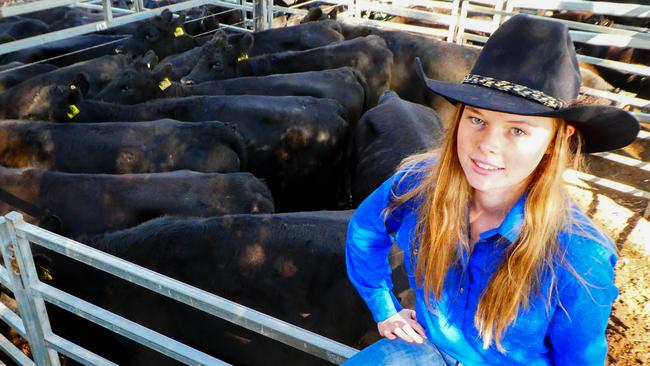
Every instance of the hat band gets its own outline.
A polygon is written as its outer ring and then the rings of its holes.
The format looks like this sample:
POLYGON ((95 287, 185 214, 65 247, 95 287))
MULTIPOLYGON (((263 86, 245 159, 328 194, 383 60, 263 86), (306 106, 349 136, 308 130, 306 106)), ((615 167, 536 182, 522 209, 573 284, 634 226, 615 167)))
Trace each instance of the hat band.
POLYGON ((539 103, 553 109, 559 109, 566 105, 563 101, 548 95, 540 91, 521 85, 502 80, 498 80, 493 78, 472 74, 468 74, 464 79, 462 83, 482 86, 502 91, 528 99, 539 103))

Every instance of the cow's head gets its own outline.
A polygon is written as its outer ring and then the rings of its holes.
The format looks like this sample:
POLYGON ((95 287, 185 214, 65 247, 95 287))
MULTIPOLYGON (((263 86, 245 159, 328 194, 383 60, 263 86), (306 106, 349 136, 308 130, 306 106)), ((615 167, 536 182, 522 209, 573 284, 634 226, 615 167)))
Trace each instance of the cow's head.
POLYGON ((172 66, 167 64, 157 69, 158 59, 156 55, 153 51, 149 51, 142 57, 135 60, 119 74, 96 95, 95 99, 107 102, 121 104, 134 104, 161 97, 161 93, 171 85, 171 81, 170 76, 172 72, 172 66))
POLYGON ((213 38, 202 46, 202 53, 195 66, 189 74, 181 79, 182 84, 195 84, 210 80, 216 80, 232 78, 237 76, 238 63, 243 62, 248 59, 248 54, 253 46, 253 37, 250 33, 245 33, 232 44, 229 42, 229 38, 222 29, 214 34, 213 38))
POLYGON ((133 56, 142 55, 149 50, 153 50, 161 59, 169 55, 187 50, 193 48, 196 44, 194 38, 185 33, 184 25, 185 19, 185 13, 180 13, 176 19, 173 18, 173 13, 166 8, 160 15, 156 16, 150 20, 139 25, 136 29, 135 33, 116 49, 116 53, 124 53, 133 56))
POLYGON ((80 113, 80 104, 83 99, 83 95, 87 93, 89 86, 87 75, 83 73, 79 73, 72 78, 69 83, 56 85, 49 85, 37 87, 21 93, 17 101, 18 105, 16 115, 17 118, 34 120, 55 121, 74 121, 75 116, 80 113))

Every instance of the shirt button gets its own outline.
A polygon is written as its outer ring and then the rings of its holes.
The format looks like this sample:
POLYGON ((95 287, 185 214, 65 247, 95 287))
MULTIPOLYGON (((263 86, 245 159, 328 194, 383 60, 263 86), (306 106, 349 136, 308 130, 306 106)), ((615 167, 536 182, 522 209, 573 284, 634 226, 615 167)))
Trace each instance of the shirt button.
POLYGON ((463 293, 464 292, 464 288, 462 286, 460 289, 460 293, 463 293))

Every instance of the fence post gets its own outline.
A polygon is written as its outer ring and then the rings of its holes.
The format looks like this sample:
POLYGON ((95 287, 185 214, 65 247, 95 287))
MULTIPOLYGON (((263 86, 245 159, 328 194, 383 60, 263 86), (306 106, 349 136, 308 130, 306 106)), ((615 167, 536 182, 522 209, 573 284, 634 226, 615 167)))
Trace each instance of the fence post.
POLYGON ((454 42, 454 38, 455 38, 459 22, 459 18, 460 0, 453 0, 451 7, 450 13, 451 19, 449 26, 449 30, 447 38, 447 42, 454 42))
POLYGON ((23 222, 23 218, 21 214, 13 212, 4 217, 0 217, 0 250, 12 284, 14 295, 19 307, 21 317, 24 323, 30 347, 35 363, 40 366, 60 366, 57 352, 47 346, 45 339, 49 337, 52 333, 44 302, 39 294, 31 290, 31 285, 40 282, 34 265, 29 242, 25 239, 17 236, 15 231, 14 226, 23 222))
POLYGON ((255 23, 254 24, 254 31, 256 32, 265 30, 269 28, 268 19, 268 11, 269 7, 268 4, 269 0, 253 0, 253 15, 255 23))
POLYGON ((465 21, 467 18, 467 8, 469 4, 469 1, 465 0, 461 1, 461 6, 460 13, 458 19, 458 23, 456 35, 456 43, 460 45, 464 44, 464 40, 463 38, 465 30, 465 21))

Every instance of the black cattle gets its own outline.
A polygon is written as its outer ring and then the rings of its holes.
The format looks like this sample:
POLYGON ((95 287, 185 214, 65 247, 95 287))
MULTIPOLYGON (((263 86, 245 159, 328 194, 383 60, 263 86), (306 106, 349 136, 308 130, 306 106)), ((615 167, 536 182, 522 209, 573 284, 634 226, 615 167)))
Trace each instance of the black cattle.
POLYGON ((342 24, 344 36, 349 39, 374 35, 381 37, 394 56, 392 66, 390 82, 390 89, 398 93, 400 97, 412 102, 430 106, 439 114, 444 125, 448 126, 453 118, 455 111, 455 107, 443 98, 428 91, 418 77, 415 71, 414 63, 415 57, 420 57, 426 74, 431 78, 444 81, 459 82, 465 77, 478 57, 479 49, 424 37, 404 32, 385 30, 371 27, 342 24))
POLYGON ((149 50, 153 50, 160 58, 186 51, 199 45, 197 41, 185 31, 184 24, 186 17, 185 13, 180 13, 176 19, 173 18, 173 13, 166 8, 160 15, 154 17, 149 21, 139 24, 135 32, 130 38, 126 39, 122 45, 116 48, 116 52, 131 55, 142 55, 149 50))
MULTIPOLYGON (((249 173, 201 173, 186 170, 152 174, 71 174, 38 169, 12 169, 0 167, 0 186, 8 192, 56 217, 61 224, 56 230, 60 234, 70 237, 103 233, 135 226, 147 220, 165 215, 194 216, 210 216, 240 213, 273 213, 273 202, 269 190, 262 182, 249 173)), ((0 213, 22 209, 0 201, 0 213)), ((43 217, 27 217, 28 221, 40 221, 43 217)), ((47 218, 50 226, 52 218, 47 218)))
MULTIPOLYGON (((217 119, 224 122, 230 122, 240 131, 246 142, 249 160, 248 171, 267 180, 276 200, 276 207, 280 210, 304 210, 330 208, 336 207, 335 197, 340 186, 337 182, 341 162, 349 130, 344 108, 336 100, 303 96, 202 96, 168 99, 161 99, 134 105, 121 105, 88 100, 75 104, 80 112, 71 119, 67 116, 62 119, 72 122, 97 121, 139 121, 168 118, 186 121, 204 121, 217 119)), ((80 88, 68 91, 71 98, 81 98, 80 88)))
POLYGON ((142 61, 136 62, 129 66, 100 92, 93 99, 122 104, 132 104, 141 103, 152 99, 167 98, 174 98, 201 95, 264 95, 287 96, 311 96, 321 98, 329 98, 337 101, 345 108, 348 121, 352 124, 360 118, 365 102, 364 86, 366 81, 355 69, 348 67, 326 70, 255 77, 245 77, 230 79, 209 81, 194 85, 185 85, 181 83, 171 82, 172 78, 170 67, 150 69, 156 65, 151 60, 146 63, 142 61))
POLYGON ((56 66, 45 64, 34 64, 28 65, 18 62, 11 62, 11 63, 0 66, 0 93, 28 79, 38 75, 52 71, 57 69, 56 66))
POLYGON ((382 38, 375 36, 370 36, 347 41, 337 42, 325 46, 303 51, 291 51, 242 59, 240 54, 248 52, 250 45, 244 36, 240 44, 236 45, 225 44, 224 40, 206 43, 203 54, 190 74, 180 80, 185 83, 198 83, 210 80, 225 79, 244 76, 253 76, 290 73, 328 69, 349 66, 356 68, 365 77, 368 88, 366 92, 370 106, 375 104, 379 96, 390 84, 393 56, 382 38))
POLYGON ((68 112, 69 105, 75 103, 78 99, 76 95, 71 96, 69 86, 80 80, 87 96, 93 96, 100 90, 123 68, 129 64, 129 58, 123 55, 115 55, 111 56, 105 56, 95 59, 78 63, 34 76, 0 94, 0 118, 7 119, 33 119, 50 120, 65 119, 68 112), (79 76, 81 72, 85 77, 81 80, 79 76))
POLYGON ((15 39, 20 39, 39 35, 50 31, 50 27, 44 22, 39 20, 26 18, 22 18, 9 22, 0 22, 0 33, 8 35, 15 39))
POLYGON ((6 63, 16 61, 26 63, 30 63, 52 58, 48 63, 56 66, 61 67, 113 53, 114 48, 122 42, 123 36, 90 34, 78 36, 57 41, 49 42, 42 45, 13 52, 2 56, 2 63, 6 63), (64 54, 68 56, 53 58, 56 56, 60 56, 64 54), (73 53, 84 49, 86 51, 73 53))
POLYGON ((402 160, 410 155, 437 147, 441 141, 444 130, 441 122, 435 111, 422 105, 402 100, 394 91, 386 91, 380 98, 378 105, 366 112, 356 126, 354 134, 354 145, 352 185, 352 195, 355 207, 359 205, 363 200, 393 174, 402 160))
MULTIPOLYGON (((89 240, 89 245, 137 264, 351 346, 361 347, 368 333, 376 334, 376 327, 366 307, 349 282, 345 272, 344 245, 347 225, 351 211, 309 212, 269 215, 235 215, 203 219, 162 218, 145 223, 137 227, 89 240)), ((136 288, 121 280, 83 274, 84 282, 79 284, 78 265, 62 265, 53 260, 51 267, 53 285, 79 289, 94 302, 122 315, 235 365, 327 365, 323 361, 231 324, 163 298, 148 291, 136 288)), ((69 331, 74 322, 51 315, 54 331, 65 336, 69 332, 74 341, 96 350, 119 364, 144 365, 174 365, 178 363, 137 346, 124 343, 122 348, 115 344, 102 352, 101 347, 107 344, 90 345, 91 341, 99 341, 97 331, 83 331, 78 327, 69 331)))
POLYGON ((6 167, 20 168, 32 167, 74 173, 100 173, 113 174, 136 173, 150 173, 184 169, 207 172, 237 172, 244 168, 246 163, 246 149, 242 138, 234 129, 219 122, 188 123, 168 120, 150 122, 121 122, 78 125, 22 121, 0 121, 0 164, 6 167))

